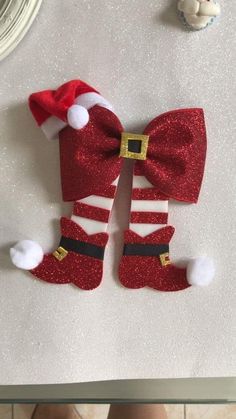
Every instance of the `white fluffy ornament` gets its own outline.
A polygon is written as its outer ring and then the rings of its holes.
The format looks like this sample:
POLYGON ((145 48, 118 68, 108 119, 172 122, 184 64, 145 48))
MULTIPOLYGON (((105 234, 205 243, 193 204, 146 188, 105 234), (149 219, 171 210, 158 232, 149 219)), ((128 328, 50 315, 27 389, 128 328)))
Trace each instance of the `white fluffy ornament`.
POLYGON ((30 270, 36 268, 42 261, 44 256, 43 251, 40 245, 37 243, 33 241, 29 240, 23 240, 19 242, 16 245, 10 249, 10 256, 13 264, 17 267, 21 269, 30 270))
POLYGON ((183 22, 189 29, 194 30, 199 30, 203 29, 212 24, 216 17, 219 16, 221 11, 220 6, 215 0, 178 0, 178 9, 180 17, 183 22))
POLYGON ((77 129, 81 129, 85 127, 89 121, 89 115, 88 111, 85 107, 75 104, 68 109, 67 116, 68 124, 73 128, 79 130, 77 129))
POLYGON ((208 286, 213 280, 215 273, 215 268, 213 260, 207 257, 199 257, 197 258, 190 259, 190 260, 187 266, 187 279, 190 285, 201 286, 208 286))

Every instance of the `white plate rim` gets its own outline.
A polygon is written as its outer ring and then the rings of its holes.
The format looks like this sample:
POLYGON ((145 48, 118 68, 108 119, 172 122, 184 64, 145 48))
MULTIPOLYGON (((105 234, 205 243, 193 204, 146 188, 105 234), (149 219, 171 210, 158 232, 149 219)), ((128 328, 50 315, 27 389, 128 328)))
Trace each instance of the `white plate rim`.
POLYGON ((3 19, 2 28, 0 35, 0 61, 2 60, 11 53, 22 39, 27 32, 36 16, 38 12, 42 2, 42 0, 14 0, 12 1, 10 0, 8 8, 8 18, 4 23, 4 17, 0 15, 0 19, 3 19))

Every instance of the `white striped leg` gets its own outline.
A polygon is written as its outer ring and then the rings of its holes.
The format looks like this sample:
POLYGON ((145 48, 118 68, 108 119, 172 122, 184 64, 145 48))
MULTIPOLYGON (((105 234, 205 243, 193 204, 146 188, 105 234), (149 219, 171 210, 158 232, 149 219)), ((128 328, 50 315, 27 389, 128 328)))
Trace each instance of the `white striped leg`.
POLYGON ((130 229, 136 233, 143 237, 167 225, 168 221, 168 200, 165 195, 161 194, 141 173, 138 169, 136 163, 134 170, 131 205, 130 224, 130 229))
POLYGON ((74 222, 78 224, 84 229, 87 234, 96 234, 102 232, 106 232, 107 230, 109 219, 113 204, 119 178, 119 176, 108 188, 98 195, 91 195, 87 197, 75 202, 73 210, 73 214, 71 218, 74 222))

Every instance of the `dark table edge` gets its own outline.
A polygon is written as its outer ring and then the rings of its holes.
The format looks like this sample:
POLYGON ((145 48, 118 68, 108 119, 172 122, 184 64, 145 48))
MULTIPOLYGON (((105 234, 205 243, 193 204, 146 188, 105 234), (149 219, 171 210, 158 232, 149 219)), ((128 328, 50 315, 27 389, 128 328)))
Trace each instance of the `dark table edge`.
POLYGON ((43 402, 47 403, 51 402, 72 403, 172 403, 176 404, 181 403, 236 403, 236 378, 193 378, 183 379, 131 380, 120 380, 82 383, 62 384, 30 385, 4 385, 0 386, 0 403, 36 403, 43 402))

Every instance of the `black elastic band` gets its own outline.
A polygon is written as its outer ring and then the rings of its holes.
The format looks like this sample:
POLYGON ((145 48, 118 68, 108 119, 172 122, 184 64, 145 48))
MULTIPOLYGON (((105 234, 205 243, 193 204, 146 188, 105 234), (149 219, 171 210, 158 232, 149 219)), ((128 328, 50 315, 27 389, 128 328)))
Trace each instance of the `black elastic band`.
POLYGON ((123 254, 129 256, 158 256, 164 253, 168 253, 169 251, 169 245, 163 244, 153 244, 155 245, 149 244, 127 244, 124 246, 124 250, 123 254))
POLYGON ((88 256, 93 257, 97 259, 103 260, 104 256, 104 251, 106 250, 102 247, 92 244, 72 239, 62 236, 61 239, 59 246, 63 247, 64 249, 68 251, 72 251, 79 254, 88 256))

